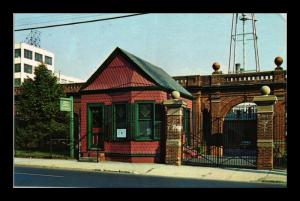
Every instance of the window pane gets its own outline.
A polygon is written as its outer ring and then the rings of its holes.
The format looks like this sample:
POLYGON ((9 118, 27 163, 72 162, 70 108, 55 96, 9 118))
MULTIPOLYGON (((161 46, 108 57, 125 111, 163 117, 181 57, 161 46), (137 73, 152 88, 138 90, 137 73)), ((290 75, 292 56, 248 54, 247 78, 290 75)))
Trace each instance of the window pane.
POLYGON ((116 125, 116 129, 123 129, 127 127, 126 124, 126 104, 118 104, 116 105, 115 106, 115 117, 116 125))
POLYGON ((139 126, 138 137, 144 137, 151 138, 152 134, 152 121, 139 121, 139 126))
POLYGON ((52 65, 52 58, 48 56, 45 56, 45 63, 51 65, 52 65))
POLYGON ((24 57, 30 59, 32 59, 32 51, 25 49, 24 50, 24 57))
POLYGON ((146 103, 148 104, 139 104, 139 118, 140 120, 144 119, 147 120, 145 119, 149 120, 152 119, 153 114, 152 113, 152 104, 146 103))
POLYGON ((102 107, 91 107, 92 117, 92 128, 98 128, 102 127, 102 107))
POLYGON ((36 53, 35 54, 35 61, 43 62, 43 58, 42 54, 36 53))
POLYGON ((21 49, 15 49, 15 58, 21 57, 21 49))
POLYGON ((21 79, 20 78, 16 78, 15 81, 15 86, 20 86, 21 84, 21 79))
POLYGON ((15 72, 21 72, 21 64, 15 64, 15 72))
POLYGON ((24 72, 29 73, 31 74, 32 72, 32 66, 27 64, 24 64, 24 72))

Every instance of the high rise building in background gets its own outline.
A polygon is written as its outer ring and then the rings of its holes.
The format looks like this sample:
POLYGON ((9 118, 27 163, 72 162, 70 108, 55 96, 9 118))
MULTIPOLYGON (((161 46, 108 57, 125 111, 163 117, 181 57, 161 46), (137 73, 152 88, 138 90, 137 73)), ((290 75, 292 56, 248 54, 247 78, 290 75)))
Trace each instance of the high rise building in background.
POLYGON ((34 74, 35 68, 41 64, 42 63, 46 64, 46 65, 48 69, 52 73, 58 78, 58 82, 61 83, 69 83, 84 82, 84 81, 79 79, 68 76, 63 75, 57 72, 55 72, 55 65, 54 67, 55 61, 55 54, 47 50, 25 43, 16 43, 15 45, 14 62, 14 82, 16 87, 20 86, 24 81, 24 80, 29 78, 33 79, 34 78, 34 74))

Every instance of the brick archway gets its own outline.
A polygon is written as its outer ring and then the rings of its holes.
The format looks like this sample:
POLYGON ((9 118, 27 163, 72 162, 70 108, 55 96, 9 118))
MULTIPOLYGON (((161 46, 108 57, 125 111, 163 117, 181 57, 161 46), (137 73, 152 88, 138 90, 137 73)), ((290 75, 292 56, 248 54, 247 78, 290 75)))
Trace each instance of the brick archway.
POLYGON ((252 102, 253 96, 246 96, 248 97, 242 96, 236 96, 238 97, 233 97, 231 98, 227 101, 223 101, 222 106, 221 104, 220 116, 223 120, 224 119, 228 112, 235 106, 241 103, 248 102, 254 103, 252 102))

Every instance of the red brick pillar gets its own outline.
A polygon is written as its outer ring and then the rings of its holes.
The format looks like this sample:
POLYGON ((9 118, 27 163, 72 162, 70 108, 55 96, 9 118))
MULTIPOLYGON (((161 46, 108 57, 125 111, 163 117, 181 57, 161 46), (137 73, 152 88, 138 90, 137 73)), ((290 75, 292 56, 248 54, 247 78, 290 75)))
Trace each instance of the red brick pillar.
MULTIPOLYGON (((274 89, 274 96, 275 94, 278 100, 278 101, 274 109, 275 114, 274 121, 274 145, 277 153, 284 154, 286 149, 286 144, 285 140, 286 130, 285 126, 286 122, 286 87, 282 86, 284 87, 274 89)), ((274 73, 273 80, 276 83, 286 83, 286 77, 285 79, 286 70, 285 72, 281 66, 282 62, 283 64, 283 59, 280 57, 276 57, 274 61, 276 65, 277 66, 273 72, 274 73)))
MULTIPOLYGON (((215 139, 219 138, 222 132, 223 128, 222 126, 223 124, 222 122, 223 120, 220 115, 221 105, 220 95, 220 91, 216 90, 210 97, 211 121, 211 133, 213 138, 215 139)), ((220 64, 216 62, 214 63, 213 63, 212 67, 214 70, 211 77, 211 86, 217 87, 221 85, 223 77, 222 75, 222 71, 218 70, 220 69, 220 64)), ((211 155, 222 156, 223 154, 223 146, 215 145, 217 146, 210 146, 210 153, 211 155)))
POLYGON ((167 111, 166 115, 167 115, 166 121, 167 119, 166 126, 166 149, 165 162, 166 164, 177 165, 181 165, 182 161, 183 148, 182 146, 183 124, 182 118, 183 114, 183 108, 187 106, 187 103, 179 98, 180 96, 178 91, 175 96, 173 91, 172 95, 175 99, 166 100, 163 104, 165 105, 167 111))
POLYGON ((201 93, 200 91, 194 94, 196 97, 196 98, 197 99, 193 100, 193 108, 194 118, 192 121, 194 122, 192 122, 194 126, 192 128, 192 133, 194 135, 190 137, 193 137, 191 138, 192 142, 192 146, 194 146, 203 142, 203 133, 202 129, 201 129, 203 125, 202 124, 202 116, 201 99, 201 93))
POLYGON ((268 86, 264 86, 261 88, 262 94, 261 96, 255 96, 253 100, 257 105, 257 147, 258 151, 257 158, 257 169, 273 169, 273 121, 274 105, 277 101, 277 97, 273 95, 269 95, 270 91, 270 89, 268 86))

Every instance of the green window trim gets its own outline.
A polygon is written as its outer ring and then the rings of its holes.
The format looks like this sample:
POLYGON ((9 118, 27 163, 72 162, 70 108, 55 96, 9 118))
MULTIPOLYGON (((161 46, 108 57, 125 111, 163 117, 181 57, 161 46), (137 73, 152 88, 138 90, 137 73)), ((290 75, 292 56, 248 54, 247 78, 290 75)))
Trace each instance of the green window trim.
MULTIPOLYGON (((112 124, 113 129, 112 136, 113 141, 127 141, 131 139, 131 130, 129 124, 132 123, 128 120, 130 120, 131 114, 128 102, 116 102, 112 104, 113 121, 112 124), (121 105, 125 106, 125 125, 123 129, 126 129, 126 136, 125 138, 119 137, 117 137, 117 123, 118 125, 117 118, 116 107, 121 105)), ((120 129, 122 129, 121 127, 120 129)))
POLYGON ((102 107, 102 127, 100 131, 100 140, 105 141, 119 142, 132 140, 137 141, 159 141, 163 132, 165 116, 164 115, 164 111, 155 111, 163 109, 163 105, 155 103, 155 101, 139 101, 134 103, 122 102, 116 102, 109 105, 105 105, 102 103, 87 103, 87 136, 87 146, 89 150, 101 150, 101 142, 97 145, 100 147, 92 147, 93 142, 92 141, 92 118, 91 107, 102 107), (138 134, 140 127, 139 108, 139 104, 151 104, 152 113, 151 118, 146 120, 151 122, 151 134, 148 136, 139 136, 138 134), (118 106, 123 107, 119 105, 123 105, 125 111, 125 124, 118 125, 122 127, 125 126, 126 132, 126 137, 124 138, 117 137, 117 129, 118 123, 116 122, 118 118, 124 118, 122 117, 117 117, 116 111, 118 106), (162 117, 156 117, 159 113, 162 117))
POLYGON ((104 123, 105 127, 104 128, 105 136, 105 140, 108 141, 113 141, 113 113, 112 109, 113 111, 112 105, 106 105, 104 106, 105 110, 104 115, 105 115, 104 118, 104 123))
POLYGON ((161 134, 163 134, 164 122, 165 113, 164 112, 164 108, 162 104, 155 104, 154 119, 154 140, 160 140, 161 134), (159 136, 157 136, 156 130, 157 130, 155 126, 158 124, 160 124, 159 129, 159 136), (160 119, 159 117, 160 115, 160 119))
POLYGON ((160 128, 162 131, 163 124, 163 120, 159 121, 156 121, 156 105, 160 105, 153 101, 138 101, 134 103, 135 111, 135 131, 134 140, 139 141, 156 141, 160 140, 160 135, 158 138, 156 135, 156 131, 155 126, 157 123, 161 123, 161 128, 160 128), (141 105, 142 104, 151 104, 152 110, 152 115, 150 119, 143 119, 141 120, 139 116, 139 105, 141 105), (150 136, 139 136, 140 128, 140 121, 151 121, 151 132, 150 136))
POLYGON ((97 146, 98 147, 94 147, 90 146, 92 145, 92 117, 91 108, 94 107, 101 107, 102 109, 102 129, 99 134, 99 137, 102 138, 101 141, 104 137, 104 129, 103 131, 104 125, 104 104, 100 103, 87 103, 87 135, 86 133, 87 139, 87 146, 88 150, 101 150, 104 148, 99 146, 101 146, 100 142, 97 146))

